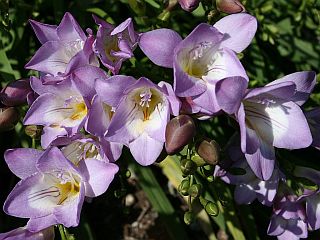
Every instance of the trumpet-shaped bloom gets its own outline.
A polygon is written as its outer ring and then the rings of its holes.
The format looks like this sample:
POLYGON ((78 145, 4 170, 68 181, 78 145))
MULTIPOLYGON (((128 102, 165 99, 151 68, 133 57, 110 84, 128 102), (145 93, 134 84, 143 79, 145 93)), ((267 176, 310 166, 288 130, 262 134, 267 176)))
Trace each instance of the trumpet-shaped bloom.
MULTIPOLYGON (((87 118, 88 110, 90 106, 90 102, 95 92, 93 84, 95 79, 88 79, 85 83, 75 76, 72 80, 69 76, 61 83, 53 85, 43 85, 39 79, 32 77, 31 80, 31 86, 36 93, 40 95, 32 104, 24 119, 24 124, 29 125, 40 125, 44 126, 43 133, 41 140, 41 143, 44 148, 48 147, 51 142, 59 136, 63 136, 67 135, 70 136, 78 132, 83 126, 87 118)), ((83 68, 79 68, 74 72, 77 73, 83 71, 83 68)))
POLYGON ((44 24, 30 19, 30 23, 34 30, 37 37, 42 45, 30 61, 26 64, 25 68, 36 70, 46 74, 42 79, 45 82, 55 82, 64 80, 75 68, 89 64, 98 66, 99 63, 94 55, 92 48, 94 38, 90 33, 88 38, 79 25, 70 13, 66 12, 59 25, 59 26, 44 24))
POLYGON ((215 176, 220 177, 225 183, 236 185, 234 195, 235 201, 239 204, 251 204, 257 198, 263 205, 271 206, 277 192, 279 182, 282 176, 282 174, 279 169, 275 169, 270 179, 265 181, 258 178, 256 176, 252 171, 246 160, 244 155, 241 151, 240 144, 236 144, 229 147, 228 150, 229 155, 232 160, 231 164, 224 170, 222 166, 216 166, 215 172, 215 176), (233 174, 227 169, 239 169, 239 168, 244 170, 245 174, 233 174))
POLYGON ((113 179, 118 169, 116 165, 111 163, 107 163, 94 159, 88 159, 81 161, 76 165, 66 159, 62 152, 58 148, 54 147, 48 149, 44 152, 33 149, 17 149, 5 151, 5 159, 11 171, 22 179, 17 184, 9 195, 4 205, 4 211, 10 215, 23 218, 30 218, 27 225, 28 231, 37 232, 56 224, 62 224, 67 227, 76 226, 79 224, 80 213, 85 196, 90 197, 94 197, 104 193, 113 179))
POLYGON ((312 141, 311 133, 308 124, 304 115, 299 106, 306 101, 315 84, 315 72, 299 72, 291 74, 272 82, 261 88, 252 89, 247 92, 236 115, 240 126, 241 138, 241 148, 253 172, 260 178, 267 181, 272 175, 275 162, 275 156, 274 147, 290 149, 296 149, 308 147, 312 141))
POLYGON ((149 165, 154 162, 162 151, 165 140, 165 128, 170 116, 170 112, 176 115, 179 113, 180 103, 174 94, 170 85, 166 83, 162 82, 156 85, 146 78, 140 78, 137 82, 133 77, 119 76, 114 76, 105 81, 99 80, 96 83, 96 87, 97 93, 103 103, 109 106, 114 106, 115 110, 105 135, 106 139, 111 142, 115 142, 123 144, 129 147, 134 158, 142 165, 149 165))
POLYGON ((38 232, 31 232, 25 227, 20 227, 9 232, 0 234, 0 240, 54 240, 55 236, 54 231, 54 227, 52 226, 38 232))
POLYGON ((316 186, 317 187, 313 190, 309 189, 304 189, 304 194, 300 197, 300 201, 306 201, 306 220, 308 224, 309 229, 313 230, 317 230, 320 229, 320 172, 314 169, 309 168, 305 167, 297 166, 294 171, 294 176, 305 178, 312 181, 316 186))
POLYGON ((308 235, 305 210, 303 205, 301 202, 297 201, 297 197, 294 195, 290 195, 280 194, 277 196, 273 207, 274 207, 273 213, 268 229, 268 235, 275 236, 280 240, 294 239, 298 240, 301 238, 307 238, 308 235))
POLYGON ((135 32, 133 27, 133 23, 131 18, 129 18, 119 25, 120 26, 115 27, 108 23, 102 20, 95 16, 93 16, 95 21, 99 26, 95 42, 93 47, 94 51, 99 57, 104 66, 105 66, 114 74, 118 74, 121 67, 123 61, 132 57, 133 57, 133 51, 136 47, 138 36, 135 32))
POLYGON ((174 88, 177 96, 187 98, 193 104, 189 104, 191 114, 199 112, 208 115, 212 115, 222 110, 230 114, 235 112, 239 107, 241 99, 244 95, 247 84, 248 78, 245 71, 237 57, 235 52, 240 52, 248 46, 252 39, 256 31, 257 23, 255 18, 247 14, 242 13, 224 17, 213 26, 206 24, 199 24, 183 41, 177 32, 167 29, 160 29, 141 34, 139 45, 143 52, 156 64, 161 66, 174 68, 174 88))

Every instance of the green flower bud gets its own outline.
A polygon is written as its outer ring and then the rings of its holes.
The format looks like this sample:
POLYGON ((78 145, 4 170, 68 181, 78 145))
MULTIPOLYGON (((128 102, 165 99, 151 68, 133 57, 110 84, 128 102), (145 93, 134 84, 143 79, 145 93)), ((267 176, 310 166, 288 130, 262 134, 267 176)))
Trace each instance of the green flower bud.
POLYGON ((190 183, 188 179, 184 179, 180 184, 178 187, 178 191, 182 194, 180 195, 187 196, 189 195, 188 191, 190 187, 190 183))
POLYGON ((131 172, 128 168, 125 173, 125 177, 128 178, 132 177, 131 176, 131 172))
POLYGON ((205 207, 205 210, 209 215, 214 217, 218 215, 219 214, 219 210, 217 204, 213 202, 209 201, 208 201, 205 207))
POLYGON ((214 181, 214 177, 212 176, 208 176, 207 179, 208 182, 213 182, 214 181))
POLYGON ((27 135, 34 139, 39 139, 41 135, 42 131, 42 127, 41 126, 33 125, 28 125, 27 127, 26 125, 25 131, 26 135, 27 135))
POLYGON ((184 218, 184 222, 188 225, 190 225, 194 220, 194 216, 192 212, 190 211, 186 212, 185 211, 184 218))
POLYGON ((182 158, 180 165, 181 163, 181 170, 184 175, 190 175, 192 174, 196 171, 197 167, 196 163, 195 163, 191 160, 184 158, 183 160, 182 158))
POLYGON ((203 139, 205 140, 199 141, 196 145, 196 150, 200 157, 202 157, 205 162, 211 165, 216 165, 219 161, 220 148, 219 144, 216 141, 208 139, 203 139))
POLYGON ((188 192, 190 196, 196 198, 200 196, 202 192, 202 185, 198 184, 196 184, 192 185, 189 189, 188 192))
POLYGON ((206 163, 201 156, 197 153, 193 153, 191 157, 191 160, 195 162, 198 167, 204 166, 206 163))
POLYGON ((193 120, 190 116, 186 115, 178 115, 180 116, 174 118, 169 121, 166 127, 165 136, 165 146, 167 153, 171 155, 177 153, 182 150, 184 146, 188 144, 193 138, 194 137, 196 132, 196 128, 195 124, 193 120))

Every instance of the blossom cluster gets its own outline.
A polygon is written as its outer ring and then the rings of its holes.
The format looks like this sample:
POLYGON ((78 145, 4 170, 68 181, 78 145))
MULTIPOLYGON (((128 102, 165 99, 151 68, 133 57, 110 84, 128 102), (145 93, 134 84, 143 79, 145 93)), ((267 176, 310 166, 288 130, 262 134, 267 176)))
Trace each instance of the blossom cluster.
MULTIPOLYGON (((5 151, 5 160, 9 168, 20 180, 9 195, 4 204, 4 211, 9 215, 30 219, 25 227, 0 235, 0 239, 5 239, 9 236, 23 236, 27 239, 44 239, 45 234, 52 234, 52 225, 61 224, 67 227, 78 226, 84 198, 91 198, 104 194, 118 170, 117 162, 124 146, 128 147, 134 159, 143 166, 153 164, 162 153, 166 139, 166 127, 171 117, 184 113, 204 121, 224 113, 238 122, 240 133, 235 142, 228 150, 230 161, 215 167, 215 176, 228 183, 236 185, 235 198, 238 203, 250 203, 257 198, 261 203, 274 208, 267 234, 283 239, 307 238, 307 229, 315 230, 320 228, 320 196, 318 188, 312 189, 305 188, 299 197, 284 185, 287 179, 276 160, 275 148, 298 149, 313 145, 319 148, 319 109, 304 113, 302 108, 316 84, 316 74, 311 71, 293 73, 276 80, 261 88, 248 89, 249 78, 237 55, 251 43, 257 29, 257 20, 246 12, 226 16, 213 25, 201 23, 184 39, 175 31, 163 28, 141 33, 136 33, 131 17, 116 27, 95 16, 93 17, 98 29, 95 35, 91 29, 84 32, 70 13, 66 13, 58 26, 29 20, 41 46, 25 67, 39 72, 39 77, 30 76, 31 95, 28 91, 28 103, 30 107, 24 119, 24 125, 42 125, 41 146, 43 150, 18 148, 5 151), (163 81, 157 84, 142 76, 138 80, 131 76, 119 75, 122 63, 135 55, 134 51, 138 46, 153 63, 159 66, 173 69, 173 86, 163 81), (234 175, 227 170, 234 167, 245 169, 245 175, 234 175)), ((296 167, 293 174, 297 177, 306 177, 318 187, 320 183, 320 172, 303 167, 296 167)))

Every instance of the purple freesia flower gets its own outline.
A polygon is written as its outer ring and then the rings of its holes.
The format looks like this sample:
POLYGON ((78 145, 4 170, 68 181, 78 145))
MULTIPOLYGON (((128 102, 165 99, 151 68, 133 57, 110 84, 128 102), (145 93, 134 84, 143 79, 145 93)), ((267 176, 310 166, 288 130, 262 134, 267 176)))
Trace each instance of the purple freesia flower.
MULTIPOLYGON (((94 80, 96 79, 91 78, 84 82, 80 79, 76 77, 72 78, 70 76, 60 83, 53 85, 43 85, 40 80, 34 77, 31 77, 31 86, 36 93, 40 95, 32 104, 24 119, 24 124, 29 125, 40 125, 44 126, 43 133, 41 140, 42 147, 44 148, 48 147, 53 140, 59 136, 71 136, 79 131, 84 125, 87 118, 88 109, 92 98, 95 93, 94 86, 94 80)), ((87 70, 87 67, 76 69, 75 73, 87 70)), ((88 71, 90 75, 90 68, 88 71)))
POLYGON ((94 197, 100 195, 106 191, 118 170, 117 165, 100 161, 95 159, 88 159, 81 161, 76 165, 66 159, 62 152, 57 147, 52 147, 43 152, 35 149, 19 149, 7 150, 5 154, 5 159, 11 171, 21 179, 17 184, 9 195, 4 205, 4 211, 10 215, 23 218, 30 218, 27 224, 27 229, 33 232, 37 232, 50 226, 57 224, 62 224, 67 227, 78 225, 82 206, 85 196, 90 197, 94 197))
POLYGON ((149 57, 151 61, 160 66, 174 68, 174 87, 176 95, 180 97, 191 98, 193 104, 189 105, 192 113, 200 112, 206 115, 212 115, 222 110, 230 114, 235 112, 238 108, 243 95, 247 86, 248 78, 245 71, 235 53, 244 50, 250 43, 257 29, 257 23, 254 17, 244 13, 240 13, 224 17, 213 26, 204 23, 199 25, 183 40, 175 31, 168 29, 159 29, 144 33, 140 35, 139 45, 143 52, 149 57))
POLYGON ((304 115, 300 107, 308 98, 315 84, 315 72, 305 72, 294 73, 272 82, 263 87, 249 90, 244 97, 241 105, 236 116, 240 126, 241 138, 241 148, 253 172, 260 178, 267 181, 272 175, 275 162, 275 154, 274 147, 290 149, 296 149, 308 147, 312 143, 312 138, 308 124, 304 115))
POLYGON ((89 37, 87 37, 79 25, 70 13, 66 12, 59 25, 59 26, 44 24, 30 19, 30 23, 34 30, 37 37, 42 45, 30 61, 26 64, 25 68, 36 70, 44 73, 44 77, 41 79, 45 82, 55 82, 64 80, 75 68, 89 64, 97 66, 99 64, 93 52, 92 47, 94 38, 90 32, 89 37))
POLYGON ((297 201, 297 196, 280 193, 275 200, 273 212, 269 226, 267 231, 268 235, 275 236, 280 240, 295 239, 297 240, 301 238, 307 238, 308 234, 307 228, 305 208, 301 202, 297 201))
POLYGON ((1 90, 0 95, 0 100, 4 105, 9 106, 13 106, 25 104, 27 102, 27 98, 30 98, 33 93, 33 92, 30 86, 30 82, 29 79, 20 79, 13 82, 9 83, 6 87, 1 90))
POLYGON ((305 115, 309 124, 310 129, 312 134, 313 139, 312 146, 313 146, 320 150, 320 108, 318 107, 306 112, 305 111, 305 115))
POLYGON ((306 217, 309 229, 313 230, 317 230, 320 229, 320 172, 314 169, 309 168, 305 167, 297 166, 296 167, 294 171, 294 175, 298 177, 306 178, 310 180, 316 185, 316 189, 304 189, 304 193, 303 194, 300 198, 301 201, 306 201, 306 217))
POLYGON ((119 25, 120 26, 115 27, 112 25, 93 15, 94 20, 99 27, 97 34, 96 39, 93 46, 94 51, 99 57, 104 66, 105 66, 114 74, 118 74, 121 67, 123 61, 132 57, 133 57, 133 51, 136 47, 138 36, 133 27, 133 23, 131 18, 129 18, 119 25))
POLYGON ((98 96, 108 109, 116 108, 105 135, 106 139, 111 142, 115 142, 123 144, 129 147, 132 154, 136 161, 142 165, 149 165, 154 162, 162 151, 165 140, 165 131, 166 125, 170 118, 170 112, 174 115, 178 115, 180 107, 180 103, 174 94, 172 88, 168 83, 162 82, 157 85, 153 83, 148 79, 142 77, 138 81, 131 77, 123 76, 113 76, 106 80, 97 79, 95 87, 98 96))
POLYGON ((9 232, 0 234, 0 240, 54 240, 55 236, 54 231, 54 227, 52 226, 37 232, 31 232, 25 227, 20 227, 9 232))
POLYGON ((234 195, 235 201, 239 204, 248 204, 252 203, 257 198, 263 205, 271 206, 274 198, 277 192, 279 182, 283 175, 278 168, 275 169, 270 179, 265 181, 258 179, 251 169, 247 162, 243 153, 241 152, 240 143, 236 142, 228 148, 228 154, 230 157, 232 162, 227 165, 231 165, 226 167, 226 171, 224 166, 216 166, 214 175, 221 178, 225 183, 236 185, 234 195), (233 174, 227 170, 232 168, 237 169, 241 169, 245 170, 245 174, 241 175, 233 174))

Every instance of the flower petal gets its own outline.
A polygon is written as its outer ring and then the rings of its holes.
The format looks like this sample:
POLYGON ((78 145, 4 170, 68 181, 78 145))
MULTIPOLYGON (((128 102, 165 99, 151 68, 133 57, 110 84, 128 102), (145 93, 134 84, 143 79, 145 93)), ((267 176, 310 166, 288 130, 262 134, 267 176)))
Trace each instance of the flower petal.
POLYGON ((43 44, 49 41, 58 41, 59 39, 56 29, 58 27, 55 25, 51 25, 38 22, 34 20, 29 20, 29 22, 31 25, 37 37, 41 44, 43 44))
POLYGON ((60 205, 54 209, 54 215, 57 220, 58 223, 62 224, 66 227, 75 227, 79 225, 80 219, 80 215, 85 195, 85 190, 81 182, 79 193, 72 199, 70 199, 67 203, 60 205))
POLYGON ((257 28, 257 22, 256 18, 248 14, 244 13, 240 13, 236 14, 232 14, 225 17, 221 19, 212 26, 216 27, 220 32, 224 33, 224 40, 222 41, 222 45, 238 53, 244 50, 251 42, 256 32, 257 28))
POLYGON ((270 104, 263 105, 255 104, 250 107, 245 107, 246 117, 258 132, 259 136, 270 144, 274 146, 279 148, 294 149, 304 148, 309 146, 312 142, 312 136, 308 124, 304 115, 299 106, 292 102, 283 102, 285 103, 274 104, 270 103, 270 104))
POLYGON ((155 162, 158 157, 160 154, 163 148, 164 143, 159 141, 155 140, 147 135, 147 133, 143 133, 137 138, 129 144, 130 151, 137 162, 143 166, 147 166, 155 162))
POLYGON ((67 132, 65 128, 57 127, 49 127, 45 126, 42 131, 41 140, 41 147, 45 149, 49 147, 49 146, 52 142, 53 141, 59 137, 67 135, 68 132, 67 132))
POLYGON ((35 149, 23 148, 19 148, 15 149, 9 149, 5 152, 4 157, 5 160, 10 170, 17 176, 22 179, 23 179, 37 172, 38 171, 36 167, 37 160, 40 158, 43 153, 43 151, 35 149))
POLYGON ((256 132, 248 128, 247 127, 246 148, 245 156, 249 165, 256 176, 263 180, 269 180, 272 175, 274 168, 275 160, 275 156, 274 147, 260 138, 259 137, 256 132))
POLYGON ((170 107, 170 111, 172 115, 177 116, 179 115, 179 112, 181 107, 181 103, 179 99, 175 94, 173 90, 171 85, 169 83, 162 81, 157 85, 164 91, 167 96, 168 102, 169 100, 170 107))
POLYGON ((113 107, 117 107, 119 103, 124 94, 124 91, 130 86, 137 82, 133 77, 121 75, 117 75, 111 77, 107 79, 97 79, 95 83, 95 88, 98 94, 102 101, 113 107))
POLYGON ((296 92, 292 98, 290 100, 301 106, 303 104, 307 101, 316 83, 316 73, 312 71, 302 71, 300 72, 292 73, 270 83, 267 86, 280 83, 287 82, 292 82, 295 84, 296 88, 296 92))
POLYGON ((253 202, 254 201, 256 197, 256 193, 246 185, 245 184, 241 184, 237 186, 236 186, 234 194, 234 198, 237 203, 240 204, 249 204, 253 202))
MULTIPOLYGON (((51 226, 52 226, 53 235, 54 237, 54 230, 53 225, 59 224, 58 223, 54 215, 50 214, 51 215, 43 216, 45 217, 32 218, 28 221, 27 225, 27 229, 32 232, 38 232, 42 230, 51 226)), ((45 238, 39 238, 42 240, 48 240, 45 238)), ((33 237, 32 239, 29 240, 33 240, 33 237)), ((49 239, 51 239, 50 237, 49 239)))
POLYGON ((86 179, 85 184, 85 195, 88 197, 94 197, 98 196, 102 194, 107 190, 115 175, 118 172, 119 168, 116 164, 110 163, 106 163, 98 160, 92 159, 87 159, 83 161, 82 161, 79 166, 82 174, 86 179))
POLYGON ((232 114, 236 112, 239 108, 246 89, 247 87, 247 81, 245 78, 241 77, 231 77, 219 81, 217 82, 215 92, 218 103, 218 104, 222 110, 229 114, 232 114))
POLYGON ((164 67, 173 68, 173 59, 174 49, 182 40, 178 33, 170 29, 166 29, 162 28, 164 29, 159 29, 140 34, 139 44, 138 42, 140 48, 151 61, 157 65, 164 67))
POLYGON ((80 39, 84 40, 86 39, 86 35, 85 34, 77 22, 72 15, 68 12, 66 12, 63 17, 61 21, 61 22, 57 28, 57 33, 61 41, 71 42, 80 39))
POLYGON ((67 55, 66 47, 63 43, 56 41, 48 41, 42 45, 31 59, 25 66, 26 69, 31 69, 50 74, 56 76, 59 72, 64 73, 69 62, 72 56, 67 55))
POLYGON ((308 225, 312 230, 316 230, 320 228, 320 193, 316 194, 307 198, 306 211, 308 225))

